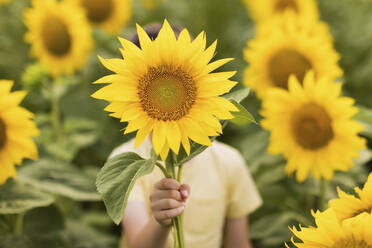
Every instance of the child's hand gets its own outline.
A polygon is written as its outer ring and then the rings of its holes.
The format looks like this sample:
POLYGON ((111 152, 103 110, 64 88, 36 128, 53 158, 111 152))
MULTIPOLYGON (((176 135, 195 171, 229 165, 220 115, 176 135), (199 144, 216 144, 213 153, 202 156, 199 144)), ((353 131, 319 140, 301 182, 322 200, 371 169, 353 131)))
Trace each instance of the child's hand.
POLYGON ((150 196, 151 207, 154 217, 158 223, 164 226, 170 226, 172 222, 172 218, 176 217, 183 213, 185 205, 185 202, 188 197, 190 193, 190 186, 185 184, 181 185, 174 179, 164 178, 156 183, 152 192, 150 196))

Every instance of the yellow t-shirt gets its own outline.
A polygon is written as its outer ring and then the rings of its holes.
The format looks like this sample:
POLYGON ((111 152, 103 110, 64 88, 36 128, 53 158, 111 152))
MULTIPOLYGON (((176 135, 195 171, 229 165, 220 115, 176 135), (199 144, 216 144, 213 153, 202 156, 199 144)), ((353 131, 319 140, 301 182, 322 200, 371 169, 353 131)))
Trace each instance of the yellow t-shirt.
MULTIPOLYGON (((191 189, 191 193, 186 205, 184 213, 184 228, 185 240, 187 247, 208 248, 217 248, 221 246, 225 218, 236 218, 246 216, 258 208, 263 203, 256 188, 253 179, 248 171, 244 161, 238 151, 222 143, 214 141, 213 145, 184 165, 182 178, 182 182, 190 185, 191 189)), ((156 167, 152 173, 141 178, 137 181, 129 197, 128 202, 145 202, 150 217, 152 214, 149 201, 149 196, 155 183, 164 177, 161 171, 156 167)), ((133 151, 137 153, 144 158, 150 158, 151 147, 151 142, 148 138, 136 151, 134 148, 134 140, 124 144, 114 150, 111 156, 114 156, 124 152, 133 151)), ((169 235, 169 247, 173 245, 172 236, 174 235, 169 235)))

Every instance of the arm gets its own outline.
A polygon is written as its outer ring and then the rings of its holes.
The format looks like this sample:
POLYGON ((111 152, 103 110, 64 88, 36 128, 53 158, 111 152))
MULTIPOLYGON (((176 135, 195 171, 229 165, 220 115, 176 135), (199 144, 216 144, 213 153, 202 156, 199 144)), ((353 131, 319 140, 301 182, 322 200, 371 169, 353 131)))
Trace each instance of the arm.
POLYGON ((165 248, 170 231, 173 218, 181 214, 184 210, 184 203, 189 193, 189 187, 186 185, 179 185, 177 181, 170 179, 163 179, 155 185, 150 197, 151 207, 153 214, 152 218, 148 216, 145 204, 140 202, 131 202, 127 205, 124 216, 123 225, 127 239, 129 248, 165 248))
POLYGON ((248 233, 247 221, 247 217, 245 215, 244 217, 233 219, 226 219, 225 230, 225 236, 224 247, 227 248, 252 248, 252 246, 249 240, 248 233))

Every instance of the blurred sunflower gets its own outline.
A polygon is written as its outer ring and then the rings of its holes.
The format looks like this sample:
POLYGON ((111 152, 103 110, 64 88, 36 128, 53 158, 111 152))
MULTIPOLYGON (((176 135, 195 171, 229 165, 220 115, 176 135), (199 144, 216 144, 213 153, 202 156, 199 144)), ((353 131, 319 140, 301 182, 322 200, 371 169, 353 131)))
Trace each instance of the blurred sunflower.
POLYGON ((323 78, 316 80, 312 71, 305 76, 303 88, 294 75, 289 78, 289 91, 280 88, 272 89, 268 92, 263 102, 262 115, 265 119, 261 122, 264 128, 271 131, 270 141, 268 152, 272 154, 283 154, 287 160, 286 173, 290 174, 296 171, 296 179, 301 182, 306 179, 308 174, 312 173, 315 178, 323 177, 327 179, 332 179, 334 169, 345 171, 353 166, 352 158, 359 156, 359 150, 365 148, 365 140, 359 137, 358 133, 363 129, 359 123, 351 119, 359 110, 352 106, 354 102, 353 98, 340 97, 342 85, 323 78))
MULTIPOLYGON (((132 0, 78 0, 83 8, 86 10, 86 14, 91 24, 99 27, 105 31, 110 33, 115 34, 119 33, 124 26, 129 22, 132 14, 132 0)), ((76 0, 72 0, 70 1, 76 2, 76 0)))
POLYGON ((333 80, 334 79, 342 76, 343 72, 338 65, 339 56, 333 48, 332 41, 326 24, 316 21, 309 21, 303 18, 297 17, 292 14, 288 13, 280 17, 276 18, 259 25, 258 36, 253 40, 248 42, 244 52, 245 59, 249 64, 244 73, 244 84, 253 88, 257 93, 258 97, 263 98, 268 88, 275 87, 287 89, 288 79, 291 74, 295 75, 302 83, 302 81, 307 71, 314 70, 316 77, 327 77, 333 80))
MULTIPOLYGON (((332 208, 322 212, 313 213, 317 227, 301 227, 298 231, 294 226, 291 230, 296 237, 300 239, 303 243, 297 243, 291 239, 294 245, 299 248, 372 248, 372 215, 370 214, 364 213, 356 217, 340 222, 337 218, 332 208)), ((285 247, 289 247, 287 243, 285 247)))
POLYGON ((101 59, 104 66, 116 73, 99 79, 96 83, 110 83, 91 96, 112 102, 105 110, 111 112, 113 117, 120 118, 122 122, 129 122, 125 134, 138 130, 135 143, 136 148, 140 145, 146 137, 152 132, 152 141, 155 152, 165 159, 171 148, 177 155, 181 143, 188 154, 190 150, 189 138, 197 143, 209 146, 211 142, 208 136, 215 136, 222 133, 221 125, 217 118, 222 119, 230 119, 234 117, 229 111, 238 111, 234 105, 218 95, 229 92, 237 83, 229 80, 236 72, 226 72, 210 73, 233 59, 221 59, 209 64, 215 53, 217 41, 206 49, 206 38, 204 32, 200 33, 195 40, 191 41, 188 31, 184 29, 177 38, 166 20, 163 25, 156 39, 152 41, 143 29, 137 25, 137 30, 140 42, 141 49, 126 39, 119 39, 125 50, 121 50, 124 59, 101 59))
POLYGON ((77 69, 83 67, 93 47, 93 41, 91 35, 91 29, 88 22, 86 21, 83 9, 74 3, 65 1, 59 2, 55 0, 32 0, 33 7, 25 11, 24 22, 29 30, 24 39, 31 44, 31 54, 39 59, 42 64, 55 76, 63 74, 71 74, 77 69))
POLYGON ((12 0, 0 0, 0 5, 5 4, 10 2, 12 0))
POLYGON ((358 194, 359 198, 358 198, 353 195, 348 194, 338 188, 338 192, 339 198, 333 199, 329 202, 329 207, 333 209, 338 217, 341 221, 358 215, 365 212, 372 213, 372 172, 368 178, 367 182, 365 184, 363 189, 355 188, 355 190, 358 194))
POLYGON ((23 91, 9 93, 14 83, 12 81, 4 80, 0 80, 0 185, 5 183, 8 178, 17 176, 16 175, 15 165, 20 165, 24 158, 33 159, 37 159, 38 155, 36 146, 32 139, 39 134, 39 130, 31 119, 34 115, 22 107, 18 106, 25 96, 27 94, 23 91))
POLYGON ((156 8, 157 4, 156 0, 143 0, 141 1, 143 6, 147 9, 152 9, 156 8))
POLYGON ((252 19, 256 21, 263 21, 269 19, 274 16, 280 14, 287 12, 292 12, 307 19, 315 20, 319 18, 319 13, 317 5, 316 0, 255 0, 244 0, 244 1, 250 13, 252 19))

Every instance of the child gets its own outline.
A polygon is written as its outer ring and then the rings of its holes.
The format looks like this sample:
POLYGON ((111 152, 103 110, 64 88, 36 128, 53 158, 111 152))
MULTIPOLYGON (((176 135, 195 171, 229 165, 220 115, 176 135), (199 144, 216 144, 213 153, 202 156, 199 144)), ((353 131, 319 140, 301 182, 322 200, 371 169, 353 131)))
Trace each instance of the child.
MULTIPOLYGON (((249 241, 247 225, 247 216, 260 206, 262 202, 252 179, 240 154, 234 149, 222 143, 215 141, 213 145, 184 165, 182 180, 186 184, 180 184, 172 179, 166 179, 157 167, 152 173, 141 178, 137 181, 131 192, 124 215, 123 224, 126 239, 122 247, 135 248, 161 248, 172 247, 171 223, 172 219, 184 212, 184 231, 187 248, 217 248, 223 246, 229 248, 248 248, 252 247, 249 241)), ((111 156, 126 152, 133 151, 145 158, 149 158, 152 147, 150 138, 147 138, 139 148, 135 150, 133 140, 115 149, 111 156)), ((145 29, 151 38, 155 38, 161 27, 160 25, 149 25, 145 29)), ((138 37, 134 36, 131 40, 139 47, 138 37)), ((177 37, 179 29, 173 28, 177 37)))

